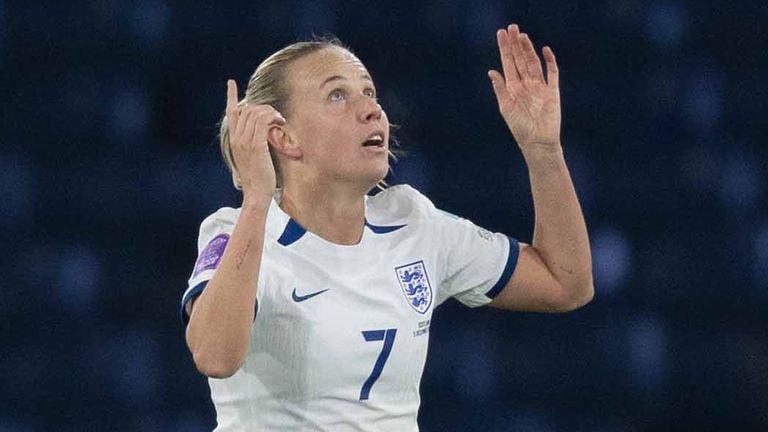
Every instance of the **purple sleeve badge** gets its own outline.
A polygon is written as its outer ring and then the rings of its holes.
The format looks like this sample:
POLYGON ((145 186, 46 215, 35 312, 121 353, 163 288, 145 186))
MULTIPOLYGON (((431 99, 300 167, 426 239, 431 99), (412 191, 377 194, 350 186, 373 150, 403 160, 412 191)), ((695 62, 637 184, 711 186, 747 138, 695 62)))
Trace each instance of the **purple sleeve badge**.
POLYGON ((196 262, 192 277, 195 277, 204 271, 217 268, 221 260, 230 237, 228 234, 220 234, 212 239, 201 252, 196 262))

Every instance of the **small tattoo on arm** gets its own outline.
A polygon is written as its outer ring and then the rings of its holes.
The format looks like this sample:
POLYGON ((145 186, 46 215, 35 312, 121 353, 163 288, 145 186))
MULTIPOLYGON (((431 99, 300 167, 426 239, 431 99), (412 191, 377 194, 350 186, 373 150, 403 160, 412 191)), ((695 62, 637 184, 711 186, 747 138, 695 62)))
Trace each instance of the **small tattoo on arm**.
POLYGON ((236 264, 236 269, 239 271, 249 250, 251 246, 253 240, 249 240, 244 249, 240 254, 238 257, 236 264))
POLYGON ((575 273, 574 270, 571 269, 558 264, 557 266, 560 270, 564 271, 569 274, 571 274, 571 275, 575 273))

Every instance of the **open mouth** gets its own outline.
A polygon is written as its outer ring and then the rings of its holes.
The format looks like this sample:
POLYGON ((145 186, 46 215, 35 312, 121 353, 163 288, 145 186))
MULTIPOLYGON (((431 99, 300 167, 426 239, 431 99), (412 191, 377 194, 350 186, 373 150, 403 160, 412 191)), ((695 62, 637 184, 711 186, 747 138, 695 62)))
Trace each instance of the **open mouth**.
POLYGON ((369 135, 367 139, 363 142, 362 147, 383 147, 385 144, 384 137, 383 133, 379 132, 374 132, 373 134, 369 135))

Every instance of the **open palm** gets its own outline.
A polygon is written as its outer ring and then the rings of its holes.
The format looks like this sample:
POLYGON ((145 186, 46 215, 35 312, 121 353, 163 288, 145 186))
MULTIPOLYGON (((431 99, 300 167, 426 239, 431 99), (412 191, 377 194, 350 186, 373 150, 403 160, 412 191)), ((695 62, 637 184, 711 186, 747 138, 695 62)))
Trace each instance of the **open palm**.
POLYGON ((546 64, 547 76, 545 80, 541 62, 528 35, 519 32, 518 26, 514 24, 505 29, 499 30, 497 36, 504 76, 496 70, 490 70, 489 74, 498 103, 500 112, 522 150, 527 150, 537 146, 559 145, 561 114, 558 80, 558 69, 554 54, 549 47, 544 47, 542 51, 546 64))

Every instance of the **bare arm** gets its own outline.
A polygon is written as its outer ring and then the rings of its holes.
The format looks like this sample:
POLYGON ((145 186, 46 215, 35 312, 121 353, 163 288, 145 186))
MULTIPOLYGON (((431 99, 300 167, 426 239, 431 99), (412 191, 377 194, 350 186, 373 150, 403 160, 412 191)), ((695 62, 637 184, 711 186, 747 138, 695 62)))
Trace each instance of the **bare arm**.
POLYGON ((248 340, 252 330, 259 270, 261 262, 266 215, 269 203, 257 203, 244 204, 234 230, 231 235, 218 269, 198 298, 193 301, 191 314, 186 334, 187 343, 197 367, 204 375, 215 378, 229 377, 241 366, 247 351, 248 340))
POLYGON ((561 312, 573 310, 589 302, 593 295, 591 256, 585 221, 561 151, 554 154, 526 155, 535 209, 535 224, 533 246, 521 243, 518 265, 512 278, 490 305, 498 308, 544 312, 561 312))
POLYGON ((520 255, 514 276, 490 305, 506 309, 551 312, 572 310, 589 302, 593 295, 591 254, 585 221, 563 154, 560 138, 560 122, 559 72, 552 49, 545 47, 543 53, 547 68, 546 81, 540 60, 528 36, 519 32, 515 24, 497 33, 504 75, 496 71, 489 72, 501 113, 520 147, 528 166, 535 211, 535 223, 533 245, 520 244, 520 255))
POLYGON ((275 187, 275 174, 267 146, 267 131, 271 125, 284 123, 282 116, 270 106, 238 106, 236 84, 232 80, 228 84, 227 117, 231 147, 240 174, 243 191, 243 201, 241 212, 216 272, 200 296, 194 300, 186 335, 187 343, 197 367, 204 375, 215 378, 223 378, 233 375, 241 366, 246 356, 254 319, 254 311, 259 270, 261 266, 266 217, 275 187))

